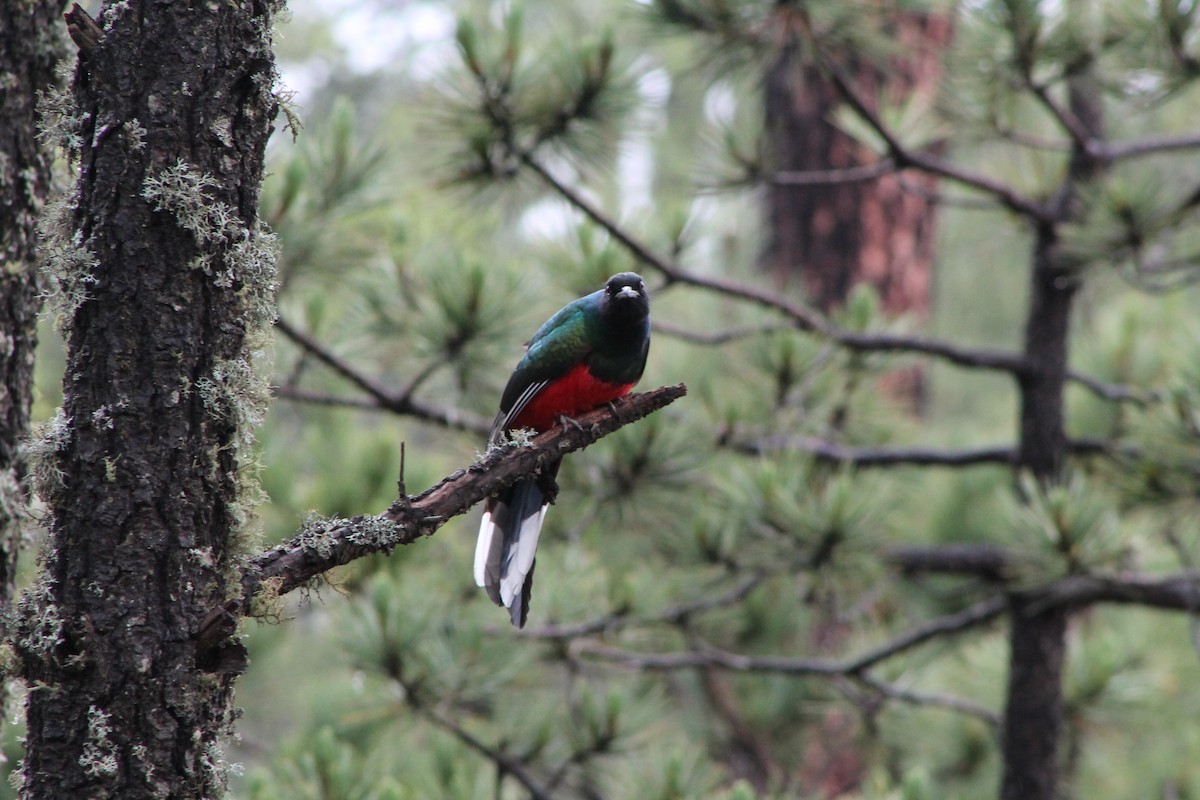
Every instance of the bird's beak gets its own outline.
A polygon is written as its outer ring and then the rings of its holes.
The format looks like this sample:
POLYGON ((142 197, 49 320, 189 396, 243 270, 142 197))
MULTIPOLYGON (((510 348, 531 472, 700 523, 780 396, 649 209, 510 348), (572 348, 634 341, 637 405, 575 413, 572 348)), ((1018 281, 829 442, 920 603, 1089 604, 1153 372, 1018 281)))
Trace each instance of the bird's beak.
POLYGON ((620 297, 630 299, 636 299, 639 295, 638 291, 632 287, 626 286, 621 289, 617 296, 620 297))

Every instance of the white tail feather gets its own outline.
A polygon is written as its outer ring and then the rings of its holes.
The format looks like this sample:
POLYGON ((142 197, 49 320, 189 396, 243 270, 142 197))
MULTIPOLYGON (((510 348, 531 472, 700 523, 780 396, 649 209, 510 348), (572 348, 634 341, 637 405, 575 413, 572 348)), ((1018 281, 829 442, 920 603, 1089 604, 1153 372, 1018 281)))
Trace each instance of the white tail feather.
POLYGON ((493 536, 497 533, 497 529, 492 520, 491 510, 485 510, 482 518, 475 551, 474 562, 474 576, 477 586, 482 587, 486 586, 486 566, 493 536))
MULTIPOLYGON (((508 609, 514 625, 521 628, 525 624, 532 590, 536 552, 543 520, 548 506, 545 495, 535 480, 522 480, 502 495, 488 500, 481 520, 474 561, 474 576, 477 584, 484 588, 493 602, 508 609)), ((556 470, 557 463, 549 468, 556 470)), ((552 480, 554 473, 547 473, 552 480)))
POLYGON ((507 563, 507 568, 501 570, 500 594, 504 607, 510 608, 514 598, 520 594, 526 579, 533 566, 541 528, 548 506, 543 504, 538 511, 521 521, 519 536, 516 540, 515 552, 505 552, 502 557, 502 563, 507 563))

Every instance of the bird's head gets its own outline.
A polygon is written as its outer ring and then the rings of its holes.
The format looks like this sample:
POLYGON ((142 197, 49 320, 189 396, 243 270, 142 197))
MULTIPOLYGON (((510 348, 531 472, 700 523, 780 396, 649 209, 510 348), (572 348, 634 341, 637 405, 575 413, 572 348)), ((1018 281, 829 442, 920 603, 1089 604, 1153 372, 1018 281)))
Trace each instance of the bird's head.
POLYGON ((644 366, 650 338, 650 306, 649 295, 641 276, 631 272, 623 272, 609 278, 603 289, 594 294, 599 295, 598 312, 590 319, 597 333, 591 344, 596 349, 590 358, 593 369, 607 358, 607 367, 599 366, 602 372, 606 367, 614 377, 603 379, 618 383, 634 383, 640 376, 644 366))
POLYGON ((642 315, 649 313, 649 297, 643 280, 638 274, 631 272, 624 272, 611 276, 606 283, 604 293, 604 305, 615 310, 619 309, 624 313, 632 313, 636 311, 642 315))

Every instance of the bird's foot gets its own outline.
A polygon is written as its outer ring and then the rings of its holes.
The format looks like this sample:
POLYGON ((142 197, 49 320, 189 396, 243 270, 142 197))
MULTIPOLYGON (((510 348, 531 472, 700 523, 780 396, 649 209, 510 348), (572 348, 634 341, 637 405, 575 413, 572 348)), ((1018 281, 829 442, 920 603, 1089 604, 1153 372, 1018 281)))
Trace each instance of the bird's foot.
POLYGON ((560 414, 557 418, 558 423, 566 430, 568 427, 572 427, 581 432, 584 430, 583 426, 575 419, 564 414, 560 414))

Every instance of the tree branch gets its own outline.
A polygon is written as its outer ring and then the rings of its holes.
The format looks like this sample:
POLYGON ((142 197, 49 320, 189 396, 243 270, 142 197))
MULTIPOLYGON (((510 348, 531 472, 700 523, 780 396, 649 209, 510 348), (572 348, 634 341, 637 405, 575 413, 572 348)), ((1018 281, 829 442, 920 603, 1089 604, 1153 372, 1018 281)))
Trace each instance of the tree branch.
POLYGON ((392 400, 391 394, 382 386, 366 375, 353 367, 311 336, 290 324, 284 317, 280 316, 276 319, 275 327, 289 339, 338 374, 378 401, 385 408, 392 400))
POLYGON ((898 548, 885 554, 886 560, 910 575, 925 573, 959 574, 1012 584, 1017 591, 1039 611, 1063 606, 1079 607, 1101 603, 1147 606, 1167 610, 1190 612, 1200 610, 1200 570, 1189 570, 1152 576, 1126 573, 1097 573, 1066 576, 1040 586, 1025 588, 1021 581, 1022 567, 1031 560, 1005 548, 986 544, 964 544, 898 548))
MULTIPOLYGON (((1009 352, 959 346, 952 343, 916 336, 846 331, 815 310, 790 301, 776 293, 726 279, 700 276, 687 271, 656 253, 625 231, 623 227, 580 194, 557 178, 530 154, 523 154, 521 160, 570 205, 602 228, 640 261, 660 273, 668 282, 700 288, 757 304, 783 314, 797 329, 824 337, 855 352, 906 352, 940 358, 961 367, 1002 371, 1019 378, 1029 367, 1022 355, 1009 352)), ((1079 372, 1068 372, 1067 379, 1084 387, 1101 399, 1113 401, 1129 401, 1145 404, 1148 399, 1146 393, 1118 384, 1111 384, 1079 372)), ((667 333, 701 344, 720 344, 735 336, 716 335, 708 338, 690 334, 681 328, 655 323, 667 333)))
POLYGON ((640 669, 657 671, 714 667, 733 671, 798 675, 854 676, 881 662, 932 639, 965 631, 991 621, 1001 615, 1008 607, 1006 598, 999 595, 977 603, 959 612, 934 619, 856 657, 845 660, 813 658, 792 658, 773 656, 748 656, 715 648, 671 653, 641 653, 608 646, 586 640, 572 643, 572 652, 640 669))
POLYGON ((1036 222, 1048 224, 1056 219, 1052 210, 1019 193, 1010 185, 985 175, 970 171, 936 157, 906 148, 862 98, 843 71, 828 59, 824 59, 824 64, 840 93, 854 112, 869 125, 883 141, 898 168, 915 168, 990 195, 1007 208, 1036 222))
POLYGON ((854 678, 887 699, 915 705, 943 708, 978 718, 994 729, 999 728, 1001 722, 1000 717, 995 711, 973 701, 947 694, 920 692, 900 687, 882 680, 868 673, 863 673, 854 678))
POLYGON ((463 431, 486 436, 491 426, 491 420, 455 407, 440 408, 413 398, 386 404, 373 397, 351 396, 314 391, 284 384, 271 387, 272 396, 292 402, 348 408, 365 411, 389 413, 413 418, 449 429, 463 431))
POLYGON ((90 57, 104 37, 104 31, 96 22, 78 3, 73 3, 71 8, 64 15, 68 34, 79 50, 82 57, 86 59, 90 57))
POLYGON ((793 326, 782 324, 768 324, 757 326, 746 326, 711 332, 697 331, 665 321, 655 320, 651 322, 653 332, 668 336, 699 345, 720 345, 746 338, 769 335, 773 333, 793 330, 793 326))
POLYGON ((456 738, 466 746, 493 763, 501 775, 510 775, 528 791, 531 800, 553 800, 553 793, 544 788, 528 767, 521 761, 507 755, 499 749, 491 747, 452 720, 443 716, 430 708, 422 708, 418 712, 431 722, 456 738))
MULTIPOLYGON (((762 570, 756 570, 724 592, 717 594, 707 593, 696 599, 685 601, 669 606, 654 614, 644 617, 633 617, 619 611, 579 623, 563 625, 548 625, 537 628, 527 628, 518 632, 522 637, 549 640, 573 639, 593 634, 610 633, 624 628, 662 624, 678 624, 689 618, 708 611, 733 605, 744 599, 768 577, 762 570)), ((512 629, 505 629, 506 634, 512 629)))
POLYGON ((873 163, 847 168, 823 170, 789 171, 778 171, 766 177, 769 183, 782 186, 833 186, 873 180, 896 171, 896 163, 889 157, 873 163))
POLYGON ((779 293, 721 278, 700 276, 689 272, 659 255, 630 235, 616 222, 576 191, 559 180, 532 156, 527 154, 522 157, 523 162, 566 201, 606 231, 640 261, 659 272, 668 282, 700 288, 754 303, 784 314, 800 330, 820 335, 854 351, 889 352, 909 352, 935 356, 964 367, 1005 371, 1015 375, 1023 374, 1026 368, 1023 357, 1009 352, 960 347, 950 343, 913 336, 846 331, 815 310, 781 297, 779 293))
POLYGON ((1078 384, 1100 399, 1116 402, 1130 402, 1144 406, 1160 398, 1160 393, 1141 389, 1120 384, 1106 382, 1094 377, 1075 371, 1068 371, 1066 377, 1067 381, 1078 384))
POLYGON ((490 746, 467 730, 455 720, 443 715, 430 703, 423 700, 419 684, 407 680, 400 669, 388 670, 390 676, 404 691, 409 706, 417 715, 456 738, 467 747, 494 764, 500 779, 509 774, 528 791, 532 800, 553 800, 553 794, 545 788, 523 761, 509 756, 499 748, 490 746))
POLYGON ((1090 158, 1097 158, 1102 149, 1100 143, 1092 137, 1079 119, 1068 109, 1055 102, 1049 93, 1048 87, 1044 84, 1034 82, 1030 77, 1026 76, 1026 87, 1068 135, 1071 140, 1076 151, 1085 154, 1090 158))
POLYGON ((1025 562, 998 545, 965 543, 928 546, 914 546, 893 548, 882 555, 885 561, 900 569, 905 575, 912 576, 928 573, 939 574, 964 574, 992 581, 1006 581, 1015 577, 1015 569, 1025 562))
POLYGON ((401 496, 383 515, 332 521, 305 529, 291 540, 252 558, 243 573, 241 611, 246 614, 255 595, 266 587, 272 595, 284 595, 330 569, 374 553, 391 551, 395 547, 432 534, 452 517, 464 513, 485 498, 524 477, 532 475, 543 463, 587 446, 605 436, 668 405, 686 394, 686 386, 680 384, 632 395, 577 417, 578 426, 561 426, 532 438, 528 446, 510 445, 494 448, 472 466, 458 471, 419 495, 407 496, 401 487, 401 496))
POLYGON ((858 674, 887 659, 933 639, 946 635, 959 633, 987 623, 999 617, 1008 607, 1007 599, 1002 596, 995 596, 979 602, 961 611, 934 619, 918 626, 903 634, 844 663, 843 673, 849 675, 858 674))
POLYGON ((365 374, 358 370, 310 335, 296 328, 280 316, 275 323, 277 329, 298 346, 365 393, 374 403, 359 403, 346 398, 310 393, 291 387, 276 387, 275 392, 278 396, 307 402, 373 408, 404 416, 409 416, 448 428, 484 434, 490 429, 490 422, 468 412, 452 409, 441 409, 423 402, 412 396, 413 392, 433 368, 428 368, 419 374, 408 387, 397 393, 393 393, 365 374))
MULTIPOLYGON (((1016 450, 1011 444, 953 450, 915 447, 857 447, 840 445, 820 438, 793 436, 775 436, 759 441, 735 442, 732 446, 740 451, 755 455, 784 450, 795 450, 810 453, 820 461, 854 465, 858 467, 923 466, 938 466, 955 467, 993 464, 1008 465, 1015 464, 1016 450)), ((1079 455, 1104 455, 1116 452, 1116 443, 1105 439, 1079 439, 1069 443, 1070 452, 1079 455)))
POLYGON ((278 385, 273 385, 270 390, 273 397, 300 403, 348 408, 366 411, 383 411, 381 404, 376 400, 368 397, 341 395, 302 389, 287 383, 278 385))
POLYGON ((1105 143, 1099 151, 1099 156, 1106 161, 1113 162, 1120 160, 1166 153, 1182 150, 1200 149, 1200 132, 1173 136, 1152 136, 1124 142, 1105 143))
POLYGON ((1200 571, 1185 571, 1157 576, 1109 574, 1079 575, 1063 578, 1042 590, 1035 590, 1032 596, 1043 598, 1034 606, 1040 611, 1044 607, 1068 606, 1076 607, 1102 603, 1145 606, 1166 610, 1193 612, 1200 610, 1200 571))

